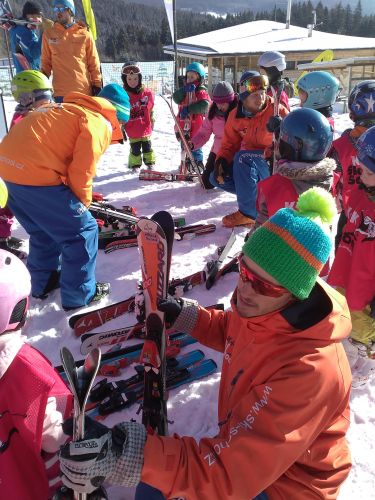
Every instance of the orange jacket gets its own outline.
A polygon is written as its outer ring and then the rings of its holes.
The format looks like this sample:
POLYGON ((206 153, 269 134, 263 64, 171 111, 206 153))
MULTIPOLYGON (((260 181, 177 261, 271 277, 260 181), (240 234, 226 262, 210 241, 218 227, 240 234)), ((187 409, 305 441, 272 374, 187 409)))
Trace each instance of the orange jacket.
POLYGON ((41 71, 49 77, 52 71, 52 78, 54 93, 57 96, 64 96, 70 92, 74 91, 81 92, 87 95, 92 95, 92 86, 102 87, 102 79, 100 71, 100 62, 95 43, 91 35, 86 26, 78 22, 66 29, 60 24, 55 22, 53 26, 44 31, 42 41, 41 66, 41 71))
MULTIPOLYGON (((221 146, 217 156, 225 158, 229 164, 233 159, 235 154, 241 150, 264 150, 272 145, 273 135, 267 131, 266 126, 269 119, 274 113, 274 99, 266 95, 266 107, 261 111, 252 117, 246 117, 242 110, 242 104, 240 101, 237 107, 230 112, 224 128, 224 135, 222 139, 221 146)), ((288 114, 288 110, 281 104, 279 106, 279 116, 284 117, 288 114)))
POLYGON ((349 335, 351 328, 350 316, 345 299, 323 282, 319 280, 308 300, 290 306, 283 310, 252 318, 241 318, 234 307, 234 312, 208 311, 199 307, 198 321, 193 334, 201 343, 224 353, 219 396, 218 413, 220 429, 217 437, 201 439, 199 443, 189 437, 148 435, 141 480, 162 491, 167 498, 183 496, 187 500, 248 500, 265 490, 271 500, 336 499, 339 487, 348 475, 351 467, 350 455, 345 438, 349 423, 350 370, 341 340, 349 335), (315 320, 314 326, 305 322, 315 320))
POLYGON ((14 127, 10 131, 0 144, 0 175, 4 180, 18 184, 36 186, 47 186, 58 185, 64 182, 71 188, 74 193, 86 206, 90 205, 92 194, 92 180, 96 173, 96 163, 114 138, 121 133, 120 126, 117 120, 115 108, 106 99, 87 96, 80 93, 72 93, 66 96, 64 105, 51 104, 36 109, 14 127))

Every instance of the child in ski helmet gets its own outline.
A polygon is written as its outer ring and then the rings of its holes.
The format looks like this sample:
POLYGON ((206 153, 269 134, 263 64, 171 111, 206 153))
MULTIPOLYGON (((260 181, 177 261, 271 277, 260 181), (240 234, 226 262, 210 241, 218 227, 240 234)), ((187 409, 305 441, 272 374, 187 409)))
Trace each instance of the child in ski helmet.
POLYGON ((122 67, 122 72, 121 76, 124 88, 129 96, 131 109, 129 121, 123 127, 130 141, 130 149, 128 161, 128 168, 141 168, 143 154, 143 161, 148 167, 152 167, 156 162, 155 154, 152 148, 151 139, 154 123, 154 95, 153 91, 142 84, 142 76, 141 69, 137 63, 133 62, 126 62, 122 67))
POLYGON ((15 255, 0 249, 0 414, 0 468, 1 472, 0 491, 0 498, 24 499, 29 498, 50 499, 60 485, 58 461, 55 455, 67 438, 62 429, 62 422, 69 416, 72 406, 71 394, 65 384, 46 358, 34 348, 25 343, 26 337, 22 335, 21 329, 26 320, 29 296, 31 290, 30 275, 25 266, 15 255))
MULTIPOLYGON (((181 128, 185 132, 185 137, 189 139, 197 133, 203 123, 204 117, 208 111, 210 100, 204 81, 206 76, 205 70, 202 64, 197 62, 192 62, 186 68, 186 74, 185 76, 186 84, 182 87, 176 90, 173 94, 173 100, 179 107, 178 117, 181 128)), ((193 156, 198 165, 203 167, 203 151, 199 148, 192 151, 193 156)), ((179 136, 176 129, 176 134, 179 136)))
POLYGON ((352 370, 354 388, 363 387, 375 374, 375 125, 364 132, 355 143, 359 165, 361 169, 359 189, 352 190, 345 206, 346 220, 341 240, 338 246, 334 262, 328 280, 330 284, 339 287, 347 299, 352 319, 352 330, 349 340, 344 344, 352 370))
MULTIPOLYGON (((11 121, 10 129, 22 120, 32 110, 52 101, 52 87, 47 77, 39 71, 35 70, 26 70, 18 73, 14 76, 11 82, 11 88, 13 97, 18 103, 11 121)), ((10 251, 22 259, 26 259, 27 255, 20 248, 22 244, 18 239, 11 237, 11 230, 13 222, 13 215, 8 206, 0 207, 0 248, 10 251)))
POLYGON ((298 80, 298 94, 301 101, 301 107, 315 109, 325 116, 334 128, 334 119, 332 118, 333 110, 333 105, 336 101, 338 95, 340 91, 340 84, 337 78, 328 72, 324 71, 314 71, 308 73, 298 80))
POLYGON ((342 229, 346 222, 346 205, 352 191, 358 189, 361 183, 361 167, 357 157, 357 153, 355 145, 360 136, 369 128, 375 125, 375 109, 372 104, 375 100, 375 79, 361 81, 354 87, 350 93, 348 101, 349 115, 351 119, 354 123, 354 127, 344 131, 340 137, 334 141, 330 156, 334 158, 337 164, 334 182, 334 193, 338 202, 342 209, 338 223, 336 238, 336 249, 338 245, 342 234, 342 229))
POLYGON ((269 86, 267 94, 278 99, 278 101, 282 104, 290 111, 289 101, 289 97, 293 97, 294 93, 293 87, 287 79, 282 77, 283 72, 286 68, 286 62, 284 54, 277 51, 267 51, 260 56, 258 60, 258 67, 267 75, 269 82, 269 86))
POLYGON ((25 70, 15 75, 11 82, 12 95, 18 104, 15 110, 11 123, 11 127, 18 122, 31 111, 49 102, 53 101, 52 95, 53 91, 52 86, 47 77, 42 72, 35 70, 25 70))
MULTIPOLYGON (((210 177, 210 181, 213 185, 236 195, 238 210, 223 217, 222 222, 225 227, 246 226, 253 225, 256 217, 256 202, 257 184, 260 180, 268 177, 270 173, 269 165, 265 158, 265 151, 272 146, 273 137, 267 126, 270 119, 274 114, 274 99, 267 95, 268 79, 266 75, 260 75, 258 71, 249 70, 243 73, 240 80, 239 104, 230 112, 224 128, 224 133, 215 163, 215 168, 210 177)), ((278 109, 278 114, 282 117, 287 116, 288 110, 280 103, 278 109)))
POLYGON ((218 150, 219 151, 221 142, 224 132, 224 126, 230 111, 236 107, 238 103, 238 98, 229 82, 221 81, 216 84, 213 91, 212 100, 208 114, 201 127, 191 140, 191 146, 192 150, 201 148, 210 138, 213 133, 214 139, 202 176, 202 179, 207 189, 211 189, 214 187, 209 180, 209 177, 213 171, 218 150))
MULTIPOLYGON (((278 160, 274 166, 274 172, 272 176, 259 182, 256 206, 257 214, 254 229, 266 222, 277 210, 287 207, 294 208, 300 194, 315 186, 330 192, 333 182, 333 173, 336 167, 336 162, 332 159, 326 157, 332 145, 333 135, 331 127, 325 118, 316 110, 305 108, 300 108, 292 111, 282 120, 276 145, 278 160)), ((327 276, 329 271, 329 261, 322 271, 321 276, 327 276)))

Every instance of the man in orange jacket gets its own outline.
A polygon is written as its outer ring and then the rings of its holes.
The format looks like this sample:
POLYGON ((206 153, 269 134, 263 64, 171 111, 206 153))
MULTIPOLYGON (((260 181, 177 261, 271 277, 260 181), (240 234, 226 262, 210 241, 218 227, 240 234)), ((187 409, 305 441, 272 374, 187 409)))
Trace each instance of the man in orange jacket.
MULTIPOLYGON (((224 227, 230 227, 253 224, 256 217, 257 182, 269 176, 269 166, 264 157, 264 151, 272 145, 273 136, 266 126, 273 120, 274 111, 274 99, 266 94, 268 86, 268 78, 255 71, 246 71, 240 78, 240 101, 236 109, 232 110, 227 119, 224 130, 224 134, 215 164, 215 171, 211 174, 210 181, 213 185, 237 195, 238 210, 222 219, 224 227)), ((284 117, 289 111, 280 103, 278 109, 278 115, 284 117)))
POLYGON ((341 340, 349 335, 351 328, 350 315, 344 298, 317 277, 330 254, 332 244, 323 221, 328 225, 335 212, 334 200, 330 194, 318 187, 301 194, 296 211, 289 208, 281 209, 250 236, 243 248, 243 255, 240 260, 240 276, 232 300, 232 311, 209 311, 186 299, 163 299, 158 306, 177 330, 190 332, 203 344, 224 353, 218 405, 219 432, 216 437, 204 437, 198 443, 191 437, 148 435, 144 426, 135 422, 122 423, 109 430, 94 431, 94 424, 88 423, 88 441, 64 446, 60 454, 63 482, 77 491, 91 492, 105 479, 115 484, 134 486, 141 482, 135 499, 173 498, 181 497, 187 500, 275 500, 336 499, 340 486, 349 474, 351 461, 345 435, 349 425, 350 370, 341 340))
POLYGON ((80 22, 75 21, 75 8, 73 0, 53 0, 53 9, 56 15, 56 21, 52 27, 45 30, 43 34, 41 61, 41 71, 49 77, 52 72, 52 82, 54 90, 54 98, 56 102, 62 102, 65 95, 73 91, 81 92, 87 95, 97 95, 102 86, 102 79, 99 58, 93 37, 86 26, 80 22))
POLYGON ((98 230, 96 221, 87 208, 91 204, 93 178, 96 174, 96 163, 112 141, 121 141, 122 137, 119 120, 126 122, 129 118, 130 108, 128 95, 123 88, 115 83, 104 87, 101 92, 102 97, 91 97, 78 92, 72 92, 66 96, 64 104, 48 104, 35 110, 14 126, 0 144, 0 175, 6 183, 9 195, 8 205, 20 223, 30 235, 29 254, 27 264, 32 280, 32 295, 37 298, 44 299, 52 289, 60 287, 62 305, 65 310, 81 307, 109 293, 109 283, 96 283, 95 274, 98 230))

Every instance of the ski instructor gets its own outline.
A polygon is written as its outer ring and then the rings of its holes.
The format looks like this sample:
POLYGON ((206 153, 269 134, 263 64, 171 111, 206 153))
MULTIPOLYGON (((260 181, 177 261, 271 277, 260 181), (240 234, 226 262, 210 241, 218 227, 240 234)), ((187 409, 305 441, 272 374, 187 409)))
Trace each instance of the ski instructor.
POLYGON ((78 92, 68 94, 63 105, 52 103, 38 108, 13 127, 0 144, 0 175, 7 185, 8 193, 8 206, 30 236, 29 254, 27 264, 31 277, 33 297, 43 299, 54 289, 60 287, 62 306, 65 310, 71 310, 99 300, 109 292, 109 283, 96 283, 95 272, 98 244, 98 230, 96 221, 87 208, 92 201, 92 185, 96 172, 97 161, 112 142, 120 142, 122 138, 119 120, 125 122, 129 119, 130 107, 128 95, 118 84, 109 84, 102 89, 99 97, 91 97, 78 92))
POLYGON ((207 310, 190 300, 169 298, 160 302, 159 307, 178 330, 190 332, 203 344, 224 353, 218 405, 219 430, 217 436, 202 438, 198 444, 193 437, 148 435, 143 425, 133 422, 125 422, 108 429, 90 421, 84 443, 70 443, 61 449, 60 460, 64 483, 80 492, 91 492, 105 479, 114 484, 134 486, 140 482, 155 493, 136 494, 137 499, 148 499, 181 497, 187 500, 276 500, 335 499, 351 468, 351 458, 345 437, 349 424, 350 370, 341 340, 349 335, 351 328, 350 315, 344 298, 317 277, 330 254, 332 244, 326 227, 334 212, 331 194, 313 187, 300 196, 296 210, 288 208, 281 209, 251 235, 243 247, 243 254, 240 260, 240 277, 232 298, 232 311, 207 310))

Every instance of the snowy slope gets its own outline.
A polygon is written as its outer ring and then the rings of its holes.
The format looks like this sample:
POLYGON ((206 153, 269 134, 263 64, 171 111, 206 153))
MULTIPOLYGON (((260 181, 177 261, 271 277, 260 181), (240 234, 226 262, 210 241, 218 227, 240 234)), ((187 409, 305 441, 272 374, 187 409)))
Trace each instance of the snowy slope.
MULTIPOLYGON (((235 196, 214 190, 206 193, 195 183, 158 183, 138 180, 137 175, 127 169, 128 144, 109 147, 98 166, 98 174, 94 188, 106 195, 112 203, 119 207, 123 205, 132 205, 136 207, 139 215, 151 216, 157 210, 168 210, 175 216, 186 216, 187 223, 212 222, 217 224, 217 232, 188 241, 175 242, 173 254, 171 277, 181 277, 204 268, 205 263, 214 257, 217 246, 224 244, 231 231, 220 226, 222 216, 236 209, 235 196)), ((375 432, 375 382, 367 389, 354 391, 352 395, 352 424, 348 436, 353 456, 353 469, 340 494, 340 500, 367 499, 373 496, 371 492, 374 486, 372 460, 374 455, 373 444, 375 432)), ((170 427, 170 432, 194 436, 198 440, 204 436, 214 436, 217 431, 216 401, 219 384, 220 372, 209 378, 171 392, 168 404, 170 419, 175 422, 170 427)), ((24 331, 32 345, 44 353, 55 365, 60 364, 59 349, 64 345, 69 347, 78 360, 81 356, 79 350, 80 342, 68 327, 68 316, 61 308, 59 293, 55 292, 45 301, 31 300, 30 316, 24 331)), ((133 294, 140 276, 138 251, 135 247, 106 254, 99 252, 96 279, 111 282, 112 290, 108 303, 115 302, 133 294)), ((176 171, 180 158, 179 147, 174 137, 172 121, 165 103, 157 96, 156 101, 156 124, 153 136, 153 144, 157 157, 157 170, 176 171)), ((188 293, 189 297, 196 298, 203 306, 223 302, 228 308, 231 294, 235 286, 238 274, 232 273, 225 276, 208 292, 202 285, 188 293)), ((110 500, 132 500, 134 491, 124 488, 109 487, 110 500)), ((98 330, 103 331, 135 323, 135 315, 129 314, 112 321, 98 330)), ((119 421, 134 418, 139 421, 135 407, 107 418, 104 423, 111 425, 119 421)), ((340 133, 352 124, 347 115, 342 115, 336 118, 337 129, 340 133)), ((204 347, 205 355, 216 360, 220 369, 222 355, 204 347)), ((8 98, 6 104, 8 116, 12 114, 15 103, 8 98)), ((28 237, 19 225, 13 234, 20 237, 28 237)), ((133 371, 131 367, 123 371, 122 378, 130 376, 133 371)), ((238 246, 246 231, 238 229, 238 246)), ((194 344, 185 350, 195 350, 199 344, 194 344)), ((208 144, 204 149, 207 157, 209 149, 208 144)))

